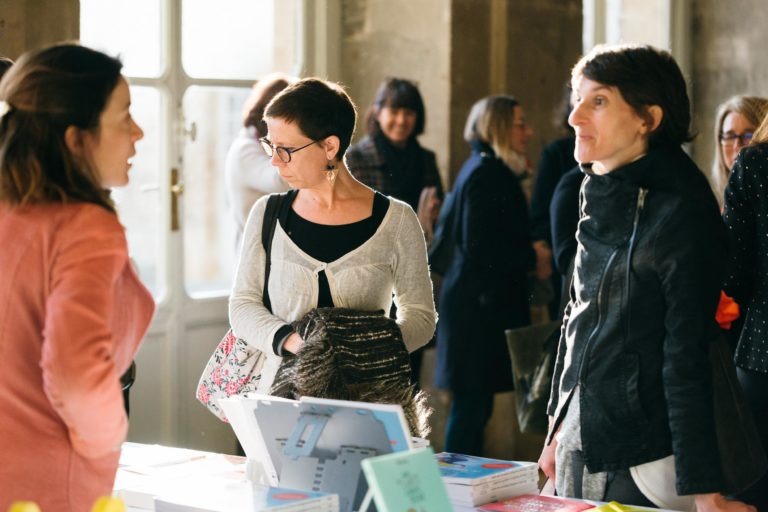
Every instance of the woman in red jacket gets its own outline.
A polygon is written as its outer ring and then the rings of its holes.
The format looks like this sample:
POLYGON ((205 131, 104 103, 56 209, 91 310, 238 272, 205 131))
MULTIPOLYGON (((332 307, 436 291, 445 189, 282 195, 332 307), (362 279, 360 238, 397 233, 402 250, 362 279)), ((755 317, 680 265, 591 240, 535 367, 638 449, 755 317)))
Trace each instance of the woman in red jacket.
POLYGON ((6 510, 13 500, 30 500, 51 511, 87 511, 99 495, 110 494, 127 425, 119 377, 128 367, 149 324, 155 303, 131 267, 124 234, 108 188, 126 185, 136 143, 144 134, 129 114, 130 92, 118 60, 77 45, 60 45, 23 55, 2 80, 0 87, 0 173, 0 339, 0 510, 6 510))

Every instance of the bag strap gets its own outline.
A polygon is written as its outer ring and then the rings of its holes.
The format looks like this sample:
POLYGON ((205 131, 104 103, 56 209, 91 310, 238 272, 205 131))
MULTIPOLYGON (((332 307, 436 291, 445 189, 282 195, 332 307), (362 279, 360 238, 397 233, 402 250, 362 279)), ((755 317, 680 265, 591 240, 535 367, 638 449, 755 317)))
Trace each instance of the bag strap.
POLYGON ((284 204, 291 204, 296 195, 297 190, 291 190, 281 194, 271 194, 268 199, 263 219, 262 230, 262 244, 264 248, 266 257, 265 262, 265 274, 262 298, 264 306, 272 313, 271 301, 268 292, 268 287, 271 265, 271 247, 275 229, 284 204))

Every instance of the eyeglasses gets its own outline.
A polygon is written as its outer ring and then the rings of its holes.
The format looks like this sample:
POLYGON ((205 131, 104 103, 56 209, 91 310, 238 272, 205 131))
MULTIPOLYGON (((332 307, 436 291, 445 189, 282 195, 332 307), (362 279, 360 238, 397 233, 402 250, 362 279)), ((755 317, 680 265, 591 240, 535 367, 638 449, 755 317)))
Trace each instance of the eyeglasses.
POLYGON ((305 145, 298 148, 287 148, 279 146, 274 146, 270 140, 266 137, 259 139, 264 152, 271 158, 275 152, 279 159, 284 163, 290 163, 292 154, 312 145, 318 141, 312 141, 305 145))
POLYGON ((721 133, 719 136, 719 140, 722 146, 727 147, 740 147, 748 145, 751 141, 753 137, 753 132, 745 132, 742 134, 737 134, 729 132, 727 133, 721 133))

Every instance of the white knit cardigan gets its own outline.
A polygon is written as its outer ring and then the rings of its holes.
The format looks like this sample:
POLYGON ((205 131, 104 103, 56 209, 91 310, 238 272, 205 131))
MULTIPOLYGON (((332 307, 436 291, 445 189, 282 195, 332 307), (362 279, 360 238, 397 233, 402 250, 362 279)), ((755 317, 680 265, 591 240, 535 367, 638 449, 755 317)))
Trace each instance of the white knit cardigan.
POLYGON ((265 393, 269 391, 282 358, 273 353, 272 344, 274 335, 282 325, 296 321, 318 305, 318 272, 325 270, 334 306, 363 310, 382 310, 388 314, 393 298, 397 308, 397 322, 408 352, 425 345, 434 334, 436 318, 424 236, 415 214, 409 205, 390 197, 388 210, 374 235, 360 246, 331 263, 321 262, 304 253, 288 236, 278 222, 274 232, 270 276, 268 288, 273 314, 264 307, 262 300, 265 265, 265 252, 260 238, 267 195, 256 202, 247 220, 240 259, 229 304, 230 325, 236 335, 267 355, 257 392, 265 393))

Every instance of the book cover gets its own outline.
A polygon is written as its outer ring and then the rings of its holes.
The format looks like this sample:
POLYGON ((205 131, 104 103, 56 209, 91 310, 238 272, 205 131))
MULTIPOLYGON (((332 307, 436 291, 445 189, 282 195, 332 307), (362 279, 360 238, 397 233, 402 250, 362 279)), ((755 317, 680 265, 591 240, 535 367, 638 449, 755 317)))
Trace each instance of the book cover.
POLYGON ((452 509, 431 447, 414 450, 373 457, 363 460, 361 464, 373 496, 378 512, 399 512, 412 510, 422 512, 444 512, 452 509))
POLYGON ((526 494, 480 506, 477 510, 491 512, 578 512, 587 510, 593 507, 591 504, 581 501, 572 500, 548 496, 541 496, 533 494, 526 494))
POLYGON ((440 452, 436 456, 444 482, 465 485, 475 485, 490 480, 508 478, 516 472, 524 472, 535 473, 537 469, 537 463, 500 460, 468 455, 440 452))

